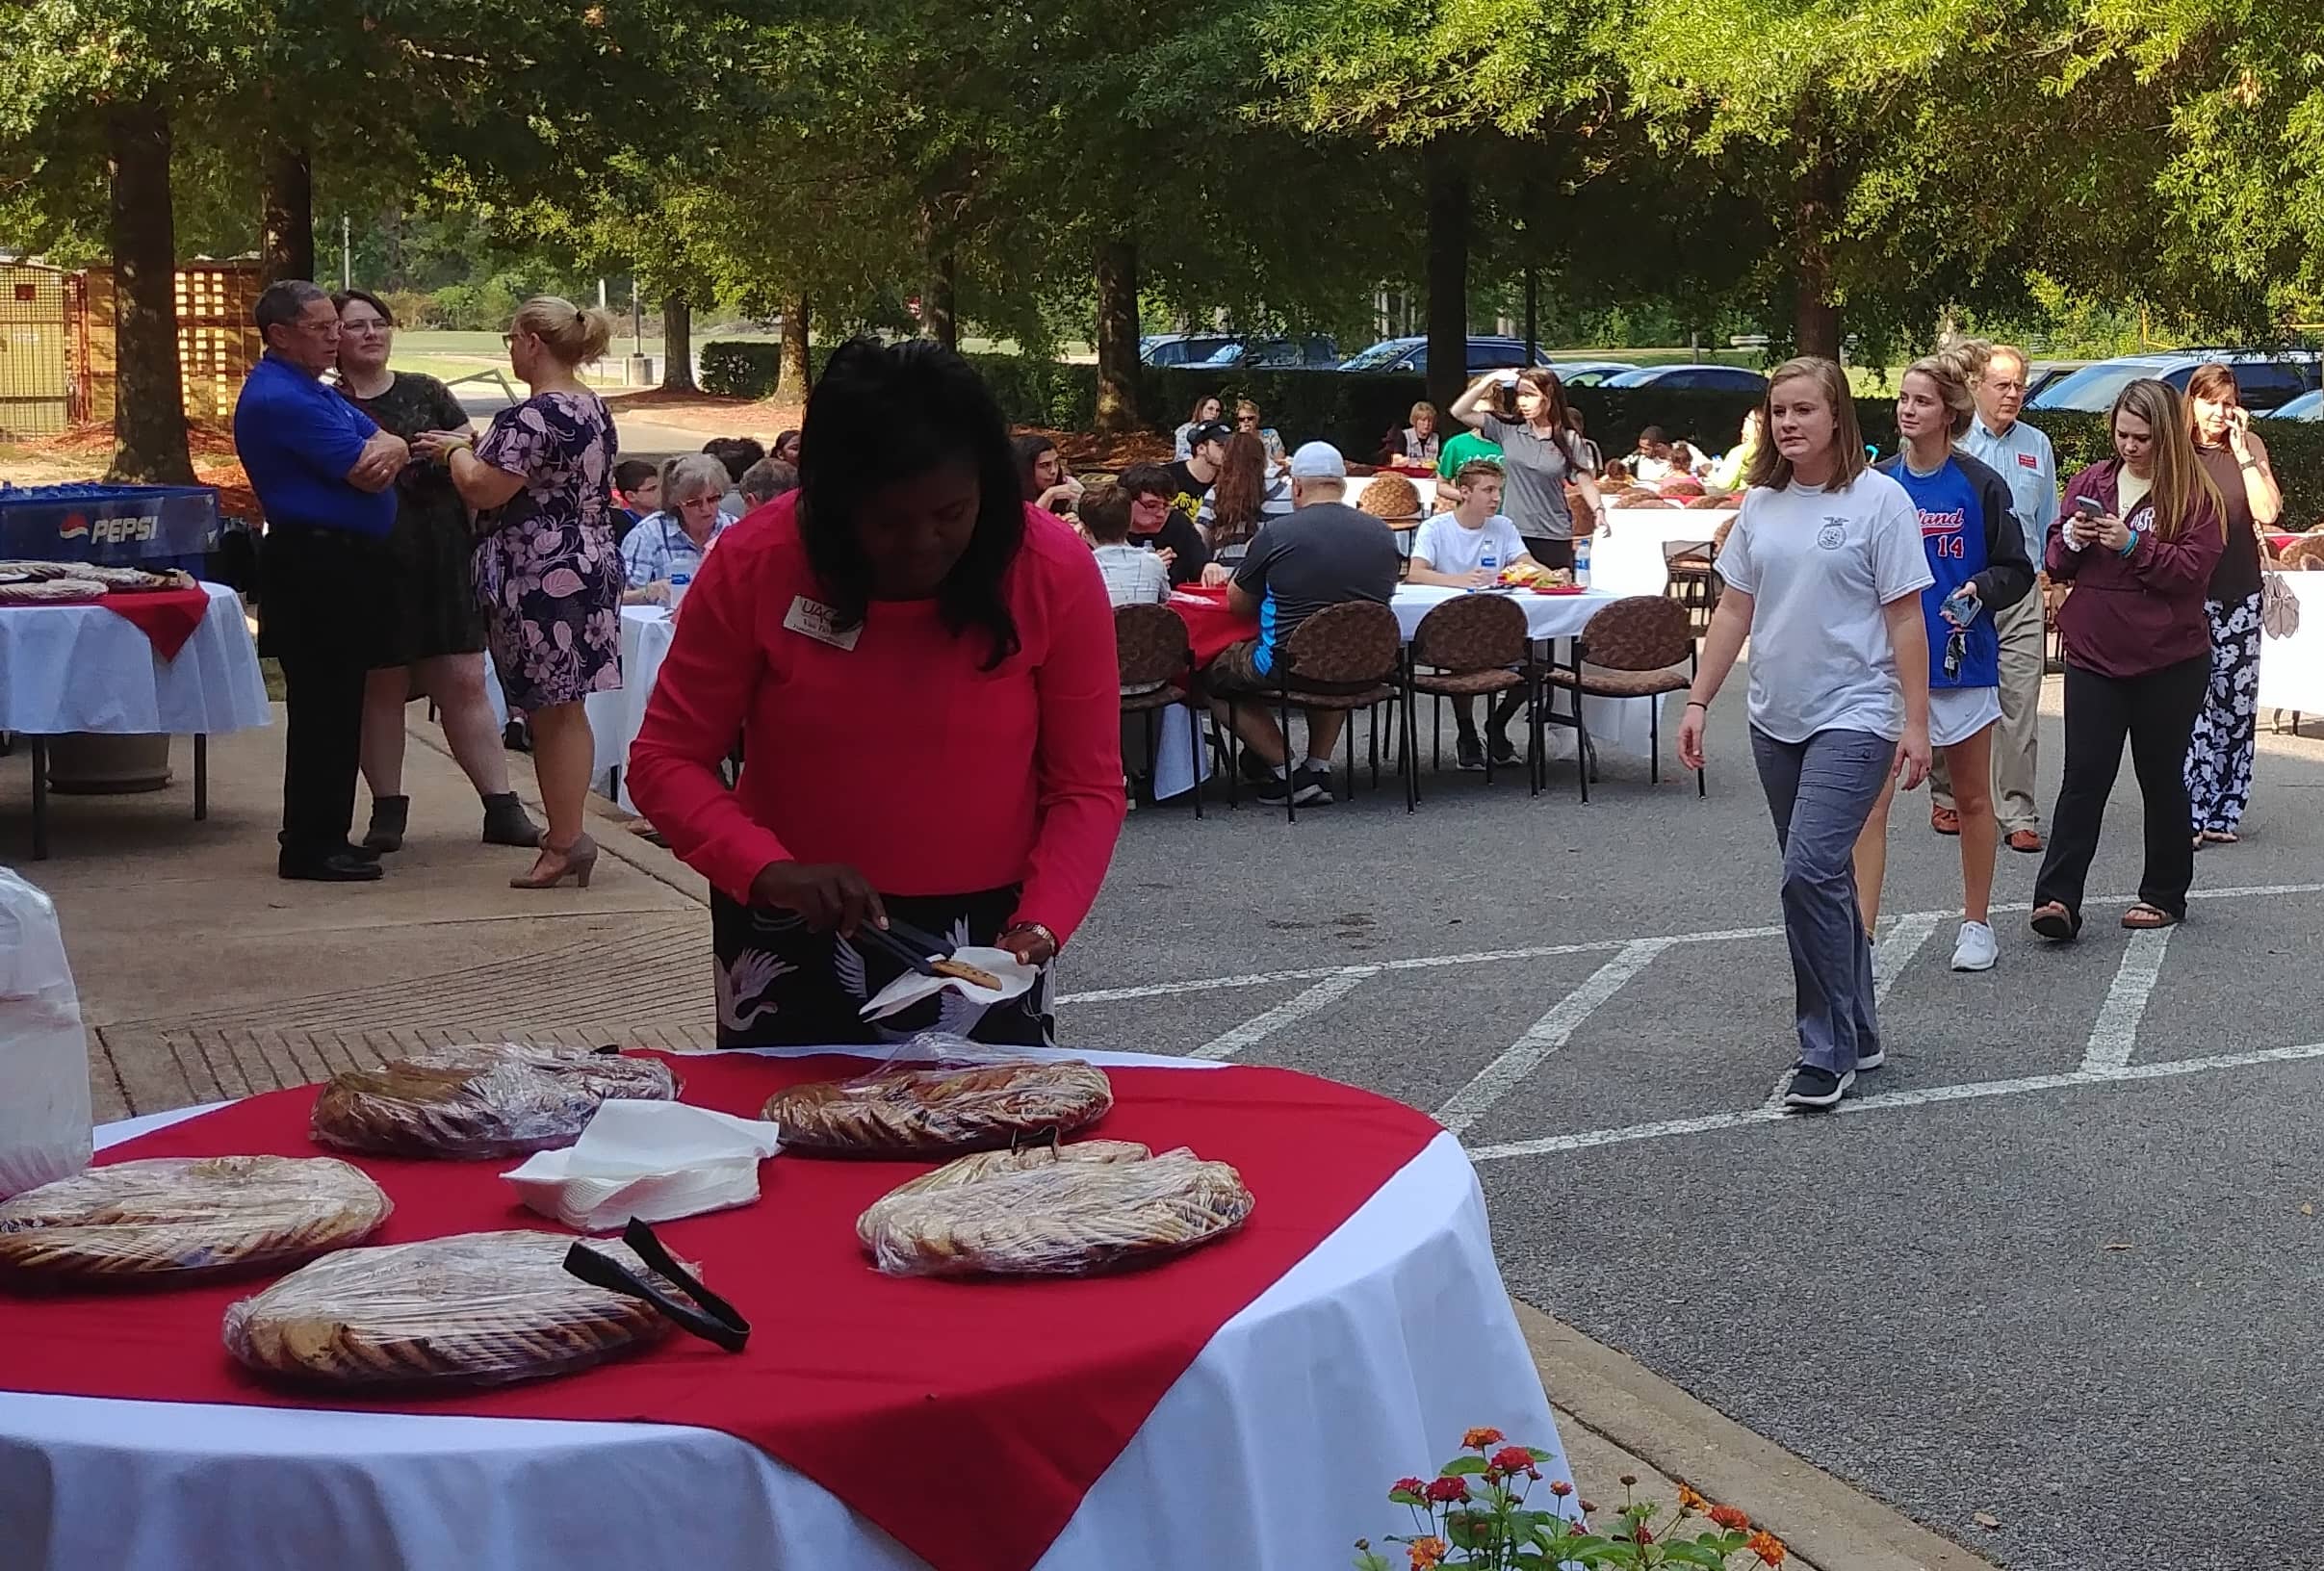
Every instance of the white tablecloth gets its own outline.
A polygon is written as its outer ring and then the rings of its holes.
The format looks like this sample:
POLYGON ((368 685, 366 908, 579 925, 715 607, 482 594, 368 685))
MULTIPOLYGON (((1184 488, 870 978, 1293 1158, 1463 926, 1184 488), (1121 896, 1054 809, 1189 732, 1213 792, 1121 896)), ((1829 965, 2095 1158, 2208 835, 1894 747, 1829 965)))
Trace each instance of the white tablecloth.
MULTIPOLYGON (((0 1533, 9 1571, 569 1571, 575 1565, 763 1571, 776 1566, 916 1571, 922 1563, 813 1482, 744 1441, 714 1430, 668 1425, 491 1419, 63 1398, 0 1392, 0 1533)), ((1383 1495, 1397 1476, 1433 1476, 1470 1425, 1489 1425, 1554 1454, 1544 1479, 1569 1478, 1552 1418, 1497 1271, 1481 1193, 1466 1155, 1449 1133, 1440 1136, 1312 1253, 1224 1326, 1162 1400, 1038 1565, 1041 1571, 1134 1571, 1230 1565, 1241 1571, 1298 1571, 1345 1561, 1347 1544, 1406 1527, 1383 1495)), ((108 1126, 98 1144, 113 1144, 180 1114, 108 1126)), ((1088 1053, 1092 1061, 1206 1068, 1183 1061, 1088 1053)))
POLYGON ((1591 587, 1622 594, 1663 594, 1668 585, 1666 546, 1674 543, 1708 544, 1716 530, 1733 515, 1729 510, 1610 509, 1609 531, 1592 539, 1591 587))
POLYGON ((2324 572, 2292 571, 2267 574, 2294 595, 2300 607, 2297 627, 2287 638, 2262 634, 2258 698, 2261 708, 2288 709, 2308 714, 2324 714, 2324 572))
MULTIPOLYGON (((1640 758, 1649 756, 1654 746, 1654 707, 1661 699, 1585 699, 1584 712, 1592 744, 1602 752, 1611 751, 1640 758)), ((1594 585, 1588 590, 1577 595, 1545 595, 1517 590, 1508 596, 1526 612, 1530 636, 1538 643, 1579 637, 1593 614, 1624 596, 1594 585)), ((1428 610, 1472 591, 1441 586, 1406 584, 1398 587, 1390 603, 1408 643, 1428 610)), ((1553 754, 1570 757, 1573 744, 1570 731, 1553 727, 1548 737, 1553 754)))
POLYGON ((265 685, 243 607, 234 589, 208 582, 209 611, 174 658, 164 660, 145 634, 129 621, 95 605, 0 607, 0 730, 43 735, 81 732, 118 734, 216 734, 270 724, 271 716, 265 685))
MULTIPOLYGON (((630 745, 641 728, 646 705, 674 634, 674 622, 666 608, 655 605, 628 605, 621 607, 621 661, 623 684, 618 690, 590 694, 584 703, 594 739, 592 786, 599 794, 612 797, 624 811, 635 811, 627 792, 626 761, 630 745)), ((500 724, 506 725, 507 714, 504 695, 487 656, 487 695, 500 724)))

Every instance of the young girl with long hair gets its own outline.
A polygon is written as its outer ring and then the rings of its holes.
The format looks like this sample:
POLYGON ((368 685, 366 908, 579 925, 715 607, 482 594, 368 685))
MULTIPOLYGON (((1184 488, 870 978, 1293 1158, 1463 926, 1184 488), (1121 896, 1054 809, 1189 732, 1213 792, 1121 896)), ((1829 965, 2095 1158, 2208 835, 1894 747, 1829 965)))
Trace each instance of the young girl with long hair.
POLYGON ((1569 481, 1577 485, 1591 516, 1603 519, 1605 513, 1581 439, 1573 428, 1562 383, 1554 372, 1536 367, 1518 373, 1514 387, 1515 422, 1492 411, 1487 401, 1502 373, 1494 372, 1477 379, 1451 406, 1451 415, 1500 447, 1506 482, 1503 505, 1536 561, 1554 569, 1573 566, 1574 518, 1564 491, 1569 481))
POLYGON ((2251 426, 2233 369, 2221 362, 2198 367, 2189 380, 2184 409, 2197 458, 2222 499, 2226 522, 2226 543, 2206 595, 2212 646, 2211 671, 2206 700, 2197 717, 2185 765, 2194 840, 2198 843, 2234 844, 2249 800, 2256 742, 2258 664, 2260 657, 2261 566, 2256 530, 2274 525, 2283 513, 2283 499, 2264 442, 2251 426))
POLYGON ((1203 498, 1196 520, 1212 549, 1214 562, 1228 563, 1239 560, 1252 537, 1266 519, 1288 514, 1292 509, 1288 480, 1274 473, 1263 439, 1251 431, 1239 431, 1227 443, 1227 459, 1219 477, 1203 498))
POLYGON ((1772 375, 1762 406, 1769 437, 1751 459, 1746 498, 1717 562, 1727 586, 1713 618, 1679 737, 1683 762, 1702 768, 1707 713, 1748 637, 1752 650, 1746 710, 1751 745, 1782 850, 1782 905, 1794 973, 1799 1059, 1784 1099, 1791 1106, 1814 1110, 1837 1105, 1860 1072, 1881 1065, 1871 954, 1861 924, 1850 853, 1892 776, 1908 791, 1924 779, 1929 763, 1927 640, 1919 596, 1932 581, 1912 501, 1895 480, 1869 469, 1846 373, 1832 361, 1807 357, 1785 362, 1772 375))
MULTIPOLYGON (((1967 357, 1956 349, 1914 361, 1900 381, 1896 417, 1903 449, 1876 468, 1901 484, 1917 510, 1922 544, 1935 581, 1921 593, 1930 669, 1928 705, 1931 745, 1943 753, 1954 785, 1964 888, 1963 914, 1951 966, 1959 971, 1990 970, 1999 955, 1988 914, 1999 833, 1992 793, 1991 736, 2001 716, 1998 615, 2030 593, 2034 579, 2003 476, 1955 447, 1976 418, 1967 357)), ((1884 790, 1856 846, 1854 863, 1865 930, 1873 933, 1885 867, 1890 790, 1884 790)))
POLYGON ((2226 522, 2218 491, 2197 457, 2176 392, 2159 380, 2138 379, 2122 389, 2108 417, 2117 457, 2089 466, 2067 483, 2059 524, 2051 532, 2044 561, 2051 578, 2074 585, 2056 618, 2065 647, 2064 708, 2066 758, 2051 837, 2036 885, 2031 927, 2042 938, 2063 942, 2079 936, 2085 880, 2127 738, 2144 804, 2145 855, 2138 900, 2120 920, 2134 931, 2171 926, 2184 918, 2194 859, 2184 769, 2191 734, 2211 676, 2212 647, 2206 597, 2226 543, 2226 522))

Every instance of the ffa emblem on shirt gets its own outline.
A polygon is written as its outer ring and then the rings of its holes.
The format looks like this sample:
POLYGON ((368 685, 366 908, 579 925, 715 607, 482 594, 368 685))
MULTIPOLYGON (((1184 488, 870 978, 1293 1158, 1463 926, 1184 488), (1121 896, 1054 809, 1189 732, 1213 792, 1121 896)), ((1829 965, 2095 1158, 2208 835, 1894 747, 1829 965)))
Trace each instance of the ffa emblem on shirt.
POLYGON ((1824 550, 1838 550, 1845 544, 1846 534, 1844 520, 1827 517, 1818 535, 1818 544, 1824 550))

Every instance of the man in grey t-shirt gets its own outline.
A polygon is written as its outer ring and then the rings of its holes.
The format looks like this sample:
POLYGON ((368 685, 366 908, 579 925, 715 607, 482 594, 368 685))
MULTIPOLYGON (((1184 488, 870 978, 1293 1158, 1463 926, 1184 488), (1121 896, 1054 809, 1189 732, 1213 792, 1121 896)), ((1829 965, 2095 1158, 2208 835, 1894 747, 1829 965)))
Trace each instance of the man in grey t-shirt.
MULTIPOLYGON (((1228 584, 1228 606, 1259 622, 1259 637, 1230 646, 1208 668, 1211 691, 1229 697, 1278 691, 1277 653, 1305 619, 1331 605, 1356 600, 1386 605, 1396 587, 1402 563, 1393 537, 1381 521, 1344 504, 1346 463, 1337 450, 1320 441, 1303 446, 1290 460, 1294 513, 1264 523, 1228 584)), ((1215 708, 1268 770, 1256 793, 1266 802, 1290 798, 1300 805, 1330 802, 1330 757, 1345 725, 1345 710, 1307 708, 1307 759, 1292 770, 1287 739, 1269 708, 1220 702, 1215 708)))

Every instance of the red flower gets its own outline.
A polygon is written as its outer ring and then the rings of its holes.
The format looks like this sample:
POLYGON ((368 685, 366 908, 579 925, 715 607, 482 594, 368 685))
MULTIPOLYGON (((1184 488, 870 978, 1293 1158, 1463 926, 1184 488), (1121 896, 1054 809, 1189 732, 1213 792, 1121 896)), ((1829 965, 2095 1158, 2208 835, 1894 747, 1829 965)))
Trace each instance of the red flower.
POLYGON ((1457 1477, 1439 1477, 1426 1485, 1425 1494, 1429 1501, 1438 1503, 1450 1503, 1468 1500, 1469 1490, 1464 1479, 1457 1477))
POLYGON ((1712 1507, 1708 1513, 1710 1520, 1716 1525, 1726 1531, 1739 1532, 1747 1530, 1750 1524, 1746 1513, 1735 1506, 1721 1504, 1712 1507))
POLYGON ((1561 1480, 1552 1482, 1550 1486, 1552 1494, 1560 1498, 1564 1498, 1573 1492, 1572 1485, 1568 1481, 1561 1480))
POLYGON ((1652 1545, 1655 1540, 1646 1523, 1640 1520, 1634 1527, 1633 1541, 1640 1546, 1652 1545))
POLYGON ((1519 1446, 1508 1446, 1493 1454, 1489 1459, 1489 1467, 1504 1473, 1512 1475, 1533 1468, 1534 1461, 1529 1449, 1519 1446))
POLYGON ((1422 1494, 1427 1486, 1423 1481, 1415 1477, 1407 1477, 1398 1480, 1392 1486, 1392 1493, 1409 1493, 1417 1496, 1422 1494))
POLYGON ((1500 1429, 1489 1428, 1471 1428, 1464 1432, 1461 1444, 1464 1449, 1484 1450, 1502 1443, 1506 1437, 1500 1429))

